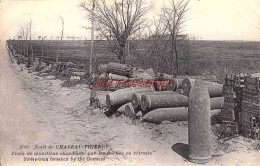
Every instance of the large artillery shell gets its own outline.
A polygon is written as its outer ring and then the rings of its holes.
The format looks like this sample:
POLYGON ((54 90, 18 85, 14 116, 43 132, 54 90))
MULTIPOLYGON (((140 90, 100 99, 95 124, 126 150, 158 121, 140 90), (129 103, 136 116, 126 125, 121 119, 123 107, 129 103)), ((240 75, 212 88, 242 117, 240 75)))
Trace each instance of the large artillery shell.
MULTIPOLYGON (((222 96, 223 90, 223 85, 214 83, 215 82, 203 81, 202 81, 207 88, 209 92, 209 96, 212 97, 218 97, 222 96)), ((191 89, 194 85, 195 80, 194 79, 190 79, 186 78, 182 81, 181 89, 182 87, 183 93, 185 96, 189 96, 190 91, 191 89)))
POLYGON ((190 161, 196 163, 204 163, 208 162, 211 158, 211 144, 210 111, 210 100, 208 91, 202 80, 196 80, 195 83, 190 92, 189 98, 188 113, 188 125, 189 147, 189 156, 188 156, 190 161))
POLYGON ((187 106, 188 102, 188 98, 185 96, 178 94, 174 92, 170 92, 168 93, 163 93, 142 95, 141 100, 141 106, 143 113, 146 113, 154 109, 161 108, 181 107, 183 107, 187 106))
MULTIPOLYGON (((164 121, 176 122, 177 121, 188 121, 188 108, 186 107, 177 107, 175 108, 161 108, 153 110, 152 111, 148 113, 143 116, 143 120, 146 122, 158 124, 164 121)), ((215 109, 210 111, 211 115, 215 115, 221 112, 221 110, 215 109)))
POLYGON ((210 98, 210 108, 211 110, 216 109, 222 109, 224 106, 224 97, 217 97, 213 98, 210 98))
POLYGON ((161 108, 153 110, 152 111, 148 113, 143 116, 143 120, 147 122, 159 124, 160 123, 163 121, 169 121, 173 122, 178 121, 187 121, 188 119, 188 109, 185 107, 179 107, 175 108, 161 108))
MULTIPOLYGON (((152 90, 151 91, 138 93, 133 94, 131 98, 132 105, 135 110, 141 110, 141 99, 142 95, 146 95, 154 93, 152 94, 156 95, 169 94, 169 93, 171 94, 173 93, 169 91, 157 92, 156 92, 152 90)), ((211 110, 216 109, 221 109, 224 105, 224 97, 218 97, 214 98, 210 98, 210 102, 211 110)), ((185 107, 188 107, 188 101, 187 104, 186 103, 185 107)), ((143 104, 145 104, 144 102, 143 104)))
POLYGON ((110 73, 111 73, 123 76, 127 76, 127 77, 131 75, 131 71, 132 67, 130 65, 117 63, 111 62, 109 62, 107 68, 107 72, 110 73))

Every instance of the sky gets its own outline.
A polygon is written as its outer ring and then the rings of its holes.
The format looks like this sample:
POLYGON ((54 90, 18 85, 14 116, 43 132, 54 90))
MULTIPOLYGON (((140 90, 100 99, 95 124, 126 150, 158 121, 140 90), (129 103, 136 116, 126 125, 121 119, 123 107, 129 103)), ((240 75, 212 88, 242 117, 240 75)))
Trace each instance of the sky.
MULTIPOLYGON (((47 36, 49 39, 52 35, 55 38, 61 34, 61 22, 58 16, 62 16, 65 22, 64 29, 64 37, 72 36, 90 39, 90 30, 85 30, 82 26, 90 27, 90 23, 86 18, 86 12, 78 6, 84 0, 0 0, 0 39, 4 40, 15 37, 21 25, 27 20, 32 19, 32 35, 35 40, 39 36, 47 36)), ((186 16, 187 21, 184 29, 184 33, 205 40, 237 40, 260 41, 260 0, 190 0, 189 6, 189 10, 186 16)), ((151 19, 159 14, 161 9, 164 5, 168 6, 170 0, 144 0, 147 5, 151 5, 153 7, 147 15, 147 19, 151 19)), ((110 2, 115 0, 106 0, 110 2)))

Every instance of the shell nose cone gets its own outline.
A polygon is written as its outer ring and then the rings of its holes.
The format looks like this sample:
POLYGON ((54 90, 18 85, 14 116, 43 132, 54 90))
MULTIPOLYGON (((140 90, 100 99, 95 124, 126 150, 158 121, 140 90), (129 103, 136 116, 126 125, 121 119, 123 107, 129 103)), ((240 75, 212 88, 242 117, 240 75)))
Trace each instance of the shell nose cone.
POLYGON ((191 90, 189 97, 188 110, 188 125, 189 131, 188 129, 189 141, 189 159, 191 162, 198 163, 205 163, 209 161, 211 157, 211 140, 210 117, 210 100, 208 91, 202 80, 196 80, 192 89, 191 90))

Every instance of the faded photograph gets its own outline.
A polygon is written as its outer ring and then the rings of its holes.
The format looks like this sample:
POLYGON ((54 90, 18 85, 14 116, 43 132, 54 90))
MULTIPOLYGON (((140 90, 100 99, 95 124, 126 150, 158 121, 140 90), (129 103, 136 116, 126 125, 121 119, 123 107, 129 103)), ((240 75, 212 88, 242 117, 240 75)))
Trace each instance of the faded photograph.
POLYGON ((146 166, 201 165, 260 165, 260 0, 255 0, 0 0, 0 166, 74 166, 89 165, 146 166))

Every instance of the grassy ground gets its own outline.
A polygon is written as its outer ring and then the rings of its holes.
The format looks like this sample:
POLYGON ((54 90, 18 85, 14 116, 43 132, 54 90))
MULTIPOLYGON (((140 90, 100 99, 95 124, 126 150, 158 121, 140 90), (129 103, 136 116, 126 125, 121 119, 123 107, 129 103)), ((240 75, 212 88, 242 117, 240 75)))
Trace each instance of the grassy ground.
MULTIPOLYGON (((190 49, 190 54, 187 61, 180 59, 180 74, 185 75, 213 75, 222 79, 227 73, 234 73, 260 72, 260 42, 230 41, 189 41, 190 49)), ((160 58, 148 58, 144 56, 140 50, 144 50, 143 53, 148 48, 147 45, 153 41, 144 40, 139 41, 130 41, 129 48, 131 54, 127 58, 127 63, 140 67, 147 68, 151 67, 156 71, 170 73, 171 72, 165 62, 160 58), (135 51, 138 50, 139 55, 138 57, 135 51)), ((90 54, 90 41, 76 40, 65 40, 62 44, 60 52, 60 61, 70 61, 74 63, 89 65, 88 59, 90 54)), ((119 62, 115 55, 110 50, 108 42, 104 41, 95 41, 94 51, 95 57, 94 63, 97 64, 107 63, 111 61, 119 62)), ((53 60, 55 59, 59 41, 52 40, 43 41, 43 48, 44 61, 53 60)), ((37 57, 41 55, 41 45, 42 41, 34 40, 33 44, 34 53, 37 57)), ((12 41, 18 47, 19 41, 12 41)), ((22 44, 25 41, 20 41, 22 44)))

